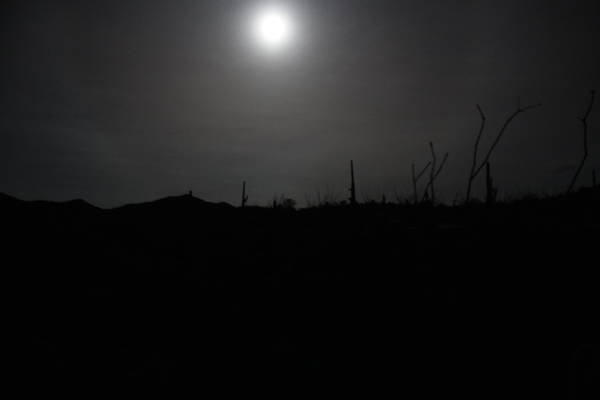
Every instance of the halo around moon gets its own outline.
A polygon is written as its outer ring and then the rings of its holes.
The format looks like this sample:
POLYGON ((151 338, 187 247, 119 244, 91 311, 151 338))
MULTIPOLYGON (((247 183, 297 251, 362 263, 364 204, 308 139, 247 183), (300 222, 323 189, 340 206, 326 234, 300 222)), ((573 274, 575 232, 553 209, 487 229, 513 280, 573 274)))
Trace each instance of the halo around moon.
POLYGON ((268 7, 258 10, 254 13, 251 25, 252 35, 258 46, 269 52, 276 52, 281 51, 288 47, 292 44, 294 38, 295 30, 294 22, 290 13, 283 8, 277 7, 268 7))

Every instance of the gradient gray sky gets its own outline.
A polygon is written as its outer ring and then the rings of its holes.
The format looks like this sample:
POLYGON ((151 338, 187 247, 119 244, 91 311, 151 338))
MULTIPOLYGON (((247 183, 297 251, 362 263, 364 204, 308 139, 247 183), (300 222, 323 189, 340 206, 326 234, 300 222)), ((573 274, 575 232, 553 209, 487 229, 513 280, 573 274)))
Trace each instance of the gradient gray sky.
MULTIPOLYGON (((242 179, 247 181, 251 204, 266 204, 274 195, 283 193, 303 203, 306 194, 331 192, 341 199, 347 197, 349 159, 355 159, 359 198, 410 192, 410 164, 424 165, 429 157, 428 141, 434 141, 439 154, 450 152, 447 168, 439 177, 439 189, 446 202, 464 193, 471 150, 479 124, 475 103, 480 103, 488 116, 487 140, 492 138, 505 117, 521 104, 542 102, 544 107, 521 116, 509 130, 491 160, 496 181, 503 195, 564 190, 581 153, 581 128, 577 118, 584 113, 591 89, 600 87, 600 6, 597 1, 447 1, 325 0, 283 1, 293 12, 299 29, 297 42, 284 53, 269 57, 258 49, 243 28, 251 10, 265 1, 206 0, 34 1, 3 1, 0 7, 0 191, 27 199, 65 200, 79 197, 105 207, 192 191, 206 200, 238 203, 242 179)), ((600 103, 590 117, 590 158, 581 182, 590 182, 592 166, 600 172, 600 103)))

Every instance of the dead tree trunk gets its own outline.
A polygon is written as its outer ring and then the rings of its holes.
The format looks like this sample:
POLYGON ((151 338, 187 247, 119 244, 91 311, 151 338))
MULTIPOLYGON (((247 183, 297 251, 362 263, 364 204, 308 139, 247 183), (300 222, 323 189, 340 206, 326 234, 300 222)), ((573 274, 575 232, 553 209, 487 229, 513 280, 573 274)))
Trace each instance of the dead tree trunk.
POLYGON ((351 185, 349 189, 350 195, 350 199, 349 197, 350 204, 354 205, 357 204, 356 199, 356 190, 354 172, 354 168, 353 161, 352 159, 350 165, 351 181, 351 185))
POLYGON ((591 113, 595 98, 595 92, 596 91, 592 90, 589 104, 585 114, 583 118, 580 118, 583 126, 583 155, 578 167, 571 181, 567 190, 567 194, 571 193, 582 170, 584 166, 586 160, 588 156, 588 125, 587 121, 590 114, 591 113))

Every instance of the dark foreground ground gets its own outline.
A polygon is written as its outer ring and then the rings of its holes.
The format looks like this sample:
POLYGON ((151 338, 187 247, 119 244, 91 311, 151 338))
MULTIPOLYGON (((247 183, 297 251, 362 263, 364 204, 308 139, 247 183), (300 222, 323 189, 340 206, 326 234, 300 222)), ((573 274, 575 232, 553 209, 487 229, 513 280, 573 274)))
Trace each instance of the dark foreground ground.
POLYGON ((3 195, 0 199, 5 306, 4 331, 9 332, 3 357, 9 368, 8 380, 24 391, 81 390, 82 395, 125 387, 133 389, 191 389, 193 393, 243 391, 247 396, 277 392, 282 399, 299 393, 325 394, 390 392, 395 398, 600 398, 599 265, 600 193, 587 190, 568 198, 521 201, 511 204, 462 208, 373 205, 317 208, 298 211, 253 208, 239 209, 223 204, 212 204, 187 196, 105 211, 80 201, 65 203, 22 202, 3 195))

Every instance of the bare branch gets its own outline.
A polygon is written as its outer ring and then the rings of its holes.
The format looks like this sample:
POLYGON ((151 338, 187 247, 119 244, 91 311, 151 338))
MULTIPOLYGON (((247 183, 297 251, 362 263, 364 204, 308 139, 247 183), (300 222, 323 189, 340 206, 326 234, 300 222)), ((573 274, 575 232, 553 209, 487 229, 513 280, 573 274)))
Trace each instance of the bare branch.
MULTIPOLYGON (((447 161, 449 153, 446 153, 439 167, 435 173, 433 177, 433 180, 436 180, 447 161)), ((425 194, 430 189, 431 185, 430 181, 425 188, 425 194)), ((425 199, 425 198, 426 197, 422 198, 425 199)))
POLYGON ((592 90, 589 104, 583 118, 580 119, 582 123, 583 127, 583 155, 578 167, 571 181, 567 190, 567 194, 571 193, 582 170, 587 159, 588 155, 588 125, 587 121, 593 107, 595 99, 595 92, 596 91, 592 90))
POLYGON ((437 178, 444 166, 448 158, 449 154, 450 153, 445 153, 444 157, 441 164, 436 173, 434 177, 434 179, 438 179, 437 178))
POLYGON ((429 168, 431 166, 431 162, 432 161, 428 162, 421 172, 416 176, 417 182, 420 179, 429 168))
POLYGON ((429 143, 432 156, 432 165, 430 171, 430 175, 429 186, 431 193, 431 201, 433 205, 435 202, 435 193, 434 184, 436 169, 437 158, 436 155, 434 148, 433 142, 429 143))
POLYGON ((591 97, 588 107, 584 116, 581 120, 586 122, 592 110, 594 104, 595 98, 595 90, 592 90, 590 91, 591 97))
POLYGON ((479 112, 481 118, 481 122, 480 127, 475 143, 474 147, 472 164, 469 176, 467 191, 466 196, 466 202, 468 203, 470 200, 472 187, 472 183, 474 179, 474 172, 476 168, 477 164, 477 158, 478 150, 483 133, 485 129, 486 121, 486 117, 482 109, 478 103, 477 108, 479 112))
POLYGON ((499 132, 496 138, 478 168, 477 167, 472 176, 474 178, 478 175, 485 166, 494 150, 503 136, 511 122, 520 114, 525 112, 536 108, 541 107, 541 104, 537 104, 524 107, 520 107, 512 114, 508 117, 499 132))
POLYGON ((412 177, 413 186, 414 200, 415 205, 419 202, 418 197, 418 191, 417 184, 419 180, 425 173, 429 168, 431 166, 431 162, 428 162, 425 167, 421 170, 419 174, 417 175, 415 171, 415 165, 413 164, 411 165, 412 177))

